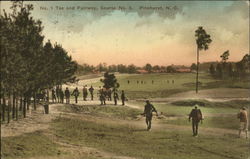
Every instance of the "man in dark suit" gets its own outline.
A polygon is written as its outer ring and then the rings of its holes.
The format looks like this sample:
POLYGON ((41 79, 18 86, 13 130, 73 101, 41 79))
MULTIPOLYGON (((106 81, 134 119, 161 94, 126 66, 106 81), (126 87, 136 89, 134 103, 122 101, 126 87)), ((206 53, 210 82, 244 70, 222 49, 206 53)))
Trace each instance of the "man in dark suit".
POLYGON ((195 106, 194 110, 193 108, 189 115, 189 123, 192 117, 192 124, 193 136, 198 136, 198 126, 200 121, 202 122, 203 119, 202 114, 200 109, 198 109, 198 105, 195 105, 195 106))
POLYGON ((144 115, 146 118, 147 130, 149 131, 151 128, 151 123, 153 115, 153 112, 156 112, 157 116, 158 116, 157 110, 155 108, 150 102, 149 100, 146 100, 146 104, 144 108, 144 113, 141 115, 144 115))

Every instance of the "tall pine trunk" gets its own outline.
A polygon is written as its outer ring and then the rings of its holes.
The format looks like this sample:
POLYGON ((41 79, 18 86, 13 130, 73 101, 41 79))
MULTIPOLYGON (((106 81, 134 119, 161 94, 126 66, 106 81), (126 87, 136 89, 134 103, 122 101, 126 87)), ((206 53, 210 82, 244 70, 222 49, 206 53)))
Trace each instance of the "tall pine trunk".
POLYGON ((47 89, 47 100, 49 104, 49 89, 47 89))
POLYGON ((7 121, 9 124, 10 120, 10 115, 11 101, 11 97, 9 92, 8 94, 8 100, 7 113, 8 113, 7 116, 7 121))
POLYGON ((16 96, 14 92, 13 94, 13 99, 12 103, 13 101, 12 106, 12 119, 16 118, 15 117, 16 110, 15 112, 15 110, 16 106, 15 108, 16 100, 16 96))
POLYGON ((16 107, 15 111, 16 110, 15 116, 16 114, 16 120, 18 120, 18 97, 16 97, 16 105, 15 103, 16 107))
POLYGON ((6 102, 5 95, 3 94, 2 100, 3 99, 2 112, 2 121, 5 121, 5 116, 6 102))
POLYGON ((2 120, 2 106, 3 108, 2 101, 2 96, 1 87, 0 89, 0 120, 2 120))
POLYGON ((20 100, 19 112, 20 111, 24 110, 23 109, 23 97, 21 95, 20 100))
POLYGON ((198 74, 199 68, 199 50, 197 46, 197 68, 196 72, 197 70, 196 75, 196 93, 198 93, 198 78, 199 72, 198 74))
POLYGON ((26 102, 27 106, 27 108, 26 106, 27 110, 29 110, 30 102, 30 97, 25 98, 27 99, 27 104, 26 102))
POLYGON ((26 107, 27 101, 27 97, 24 97, 23 106, 23 117, 26 118, 26 107))

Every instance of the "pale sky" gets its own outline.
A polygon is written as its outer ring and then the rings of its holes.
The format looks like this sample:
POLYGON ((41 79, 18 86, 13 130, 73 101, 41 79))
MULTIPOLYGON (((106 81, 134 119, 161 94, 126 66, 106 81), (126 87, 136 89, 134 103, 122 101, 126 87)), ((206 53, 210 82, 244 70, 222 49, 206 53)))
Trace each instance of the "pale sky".
MULTIPOLYGON (((43 23, 44 28, 45 42, 49 39, 53 42, 60 43, 79 64, 86 63, 96 65, 104 62, 108 64, 133 64, 141 66, 147 63, 162 65, 179 64, 189 65, 196 61, 196 46, 194 32, 198 26, 203 26, 213 40, 208 51, 201 51, 200 60, 202 62, 220 60, 220 56, 224 51, 229 50, 230 54, 229 61, 236 61, 241 60, 244 54, 249 53, 249 5, 248 1, 195 1, 188 2, 182 1, 166 1, 146 2, 140 1, 136 2, 128 1, 119 2, 111 1, 107 2, 97 1, 92 2, 86 1, 44 1, 40 2, 24 2, 34 4, 34 10, 32 13, 35 19, 40 19, 43 23), (162 7, 162 9, 144 9, 150 7, 162 7), (102 7, 115 7, 115 9, 102 9, 102 7), (124 10, 119 10, 119 6, 127 8, 124 10), (56 6, 65 8, 62 10, 58 10, 56 6), (86 7, 91 7, 95 10, 87 10, 86 7), (75 9, 65 9, 68 7, 75 7, 75 9)), ((1 9, 9 10, 10 2, 5 1, 1 3, 1 9)))

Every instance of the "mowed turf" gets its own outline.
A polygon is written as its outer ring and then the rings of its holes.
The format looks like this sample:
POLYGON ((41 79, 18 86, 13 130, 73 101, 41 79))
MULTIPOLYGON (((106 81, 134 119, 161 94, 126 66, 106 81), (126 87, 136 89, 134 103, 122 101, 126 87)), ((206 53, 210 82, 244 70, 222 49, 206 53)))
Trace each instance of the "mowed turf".
MULTIPOLYGON (((156 73, 152 74, 120 74, 116 76, 120 86, 119 90, 125 90, 126 95, 130 99, 139 99, 168 97, 169 96, 178 93, 193 90, 195 90, 196 74, 194 73, 156 73)), ((218 80, 213 78, 207 73, 200 73, 199 78, 199 90, 205 89, 216 88, 250 88, 250 82, 247 80, 218 80)), ((92 85, 97 88, 104 85, 99 81, 92 83, 85 82, 88 86, 92 85)), ((95 97, 97 93, 97 90, 95 90, 95 97)), ((100 79, 102 78, 104 77, 100 77, 100 79)))

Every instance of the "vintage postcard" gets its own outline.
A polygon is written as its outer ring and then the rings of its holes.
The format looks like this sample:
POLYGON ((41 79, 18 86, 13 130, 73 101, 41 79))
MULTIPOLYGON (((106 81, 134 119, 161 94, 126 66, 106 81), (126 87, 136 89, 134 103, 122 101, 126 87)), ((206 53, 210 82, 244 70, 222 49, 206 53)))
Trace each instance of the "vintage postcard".
POLYGON ((0 1, 0 35, 1 39, 0 46, 0 107, 1 129, 1 159, 211 159, 250 159, 249 121, 250 101, 249 9, 249 0, 191 1, 79 1, 0 1))

